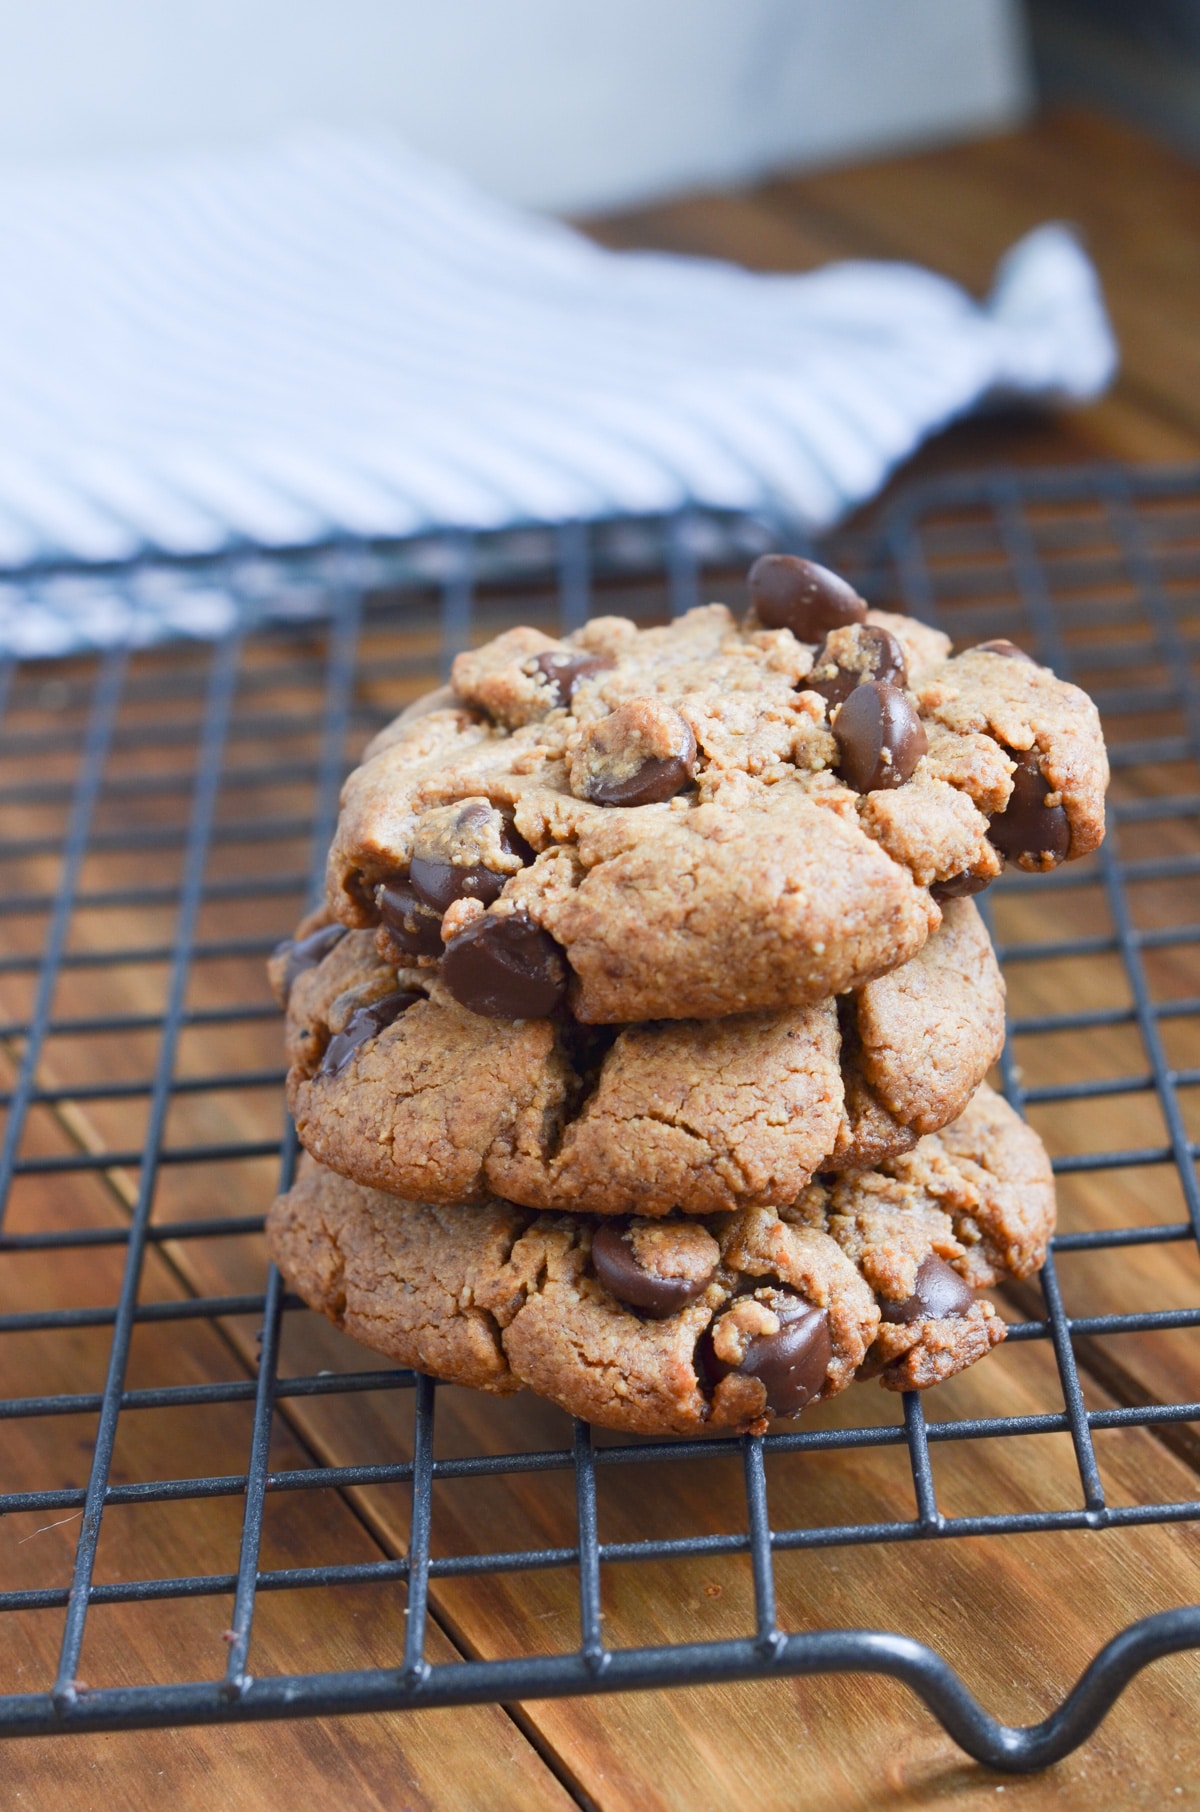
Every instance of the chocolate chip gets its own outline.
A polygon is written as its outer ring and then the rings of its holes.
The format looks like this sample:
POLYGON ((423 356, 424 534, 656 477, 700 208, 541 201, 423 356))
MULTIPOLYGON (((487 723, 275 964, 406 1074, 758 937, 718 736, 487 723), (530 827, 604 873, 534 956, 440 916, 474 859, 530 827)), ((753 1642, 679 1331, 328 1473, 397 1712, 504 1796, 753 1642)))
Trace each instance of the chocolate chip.
POLYGON ((848 583, 833 572, 813 562, 791 555, 767 554, 755 561, 747 575, 751 602, 760 624, 769 629, 788 628, 798 640, 811 643, 820 641, 831 629, 865 619, 867 606, 848 583))
POLYGON ((708 1377, 718 1380, 734 1369, 740 1375, 758 1378, 766 1390, 766 1409, 771 1415, 786 1416, 798 1413, 822 1388, 833 1353, 827 1311, 813 1307, 799 1295, 779 1290, 773 1292, 768 1305, 782 1324, 775 1334, 753 1336, 747 1344, 743 1359, 735 1368, 723 1363, 712 1349, 711 1333, 706 1333, 701 1364, 708 1377))
POLYGON ((841 752, 838 770, 844 780, 862 795, 874 790, 898 787, 910 778, 927 747, 926 734, 911 700, 899 687, 869 680, 854 689, 838 711, 832 727, 841 752))
POLYGON ((999 638, 976 645, 969 652, 986 652, 1009 658, 1019 659, 1028 663, 1037 665, 1035 658, 1008 639, 999 638))
POLYGON ((381 921, 398 949, 407 956, 441 956, 440 914, 429 909, 405 880, 396 879, 376 887, 375 898, 381 921))
POLYGON ((341 1032, 333 1034, 327 1045, 318 1073, 336 1074, 343 1069, 357 1049, 378 1034, 424 997, 419 991, 399 990, 357 1010, 350 1018, 341 1032))
POLYGON ((973 896, 983 891, 994 877, 975 874, 969 871, 963 871, 958 874, 950 877, 943 881, 933 883, 930 890, 933 898, 940 902, 947 900, 973 896))
POLYGON ((630 699, 588 727, 572 760, 570 778, 573 791, 593 803, 609 807, 635 807, 668 800, 692 783, 697 752, 694 734, 682 715, 658 699, 630 699))
POLYGON ((635 772, 624 780, 608 782, 597 780, 589 787, 588 797, 593 803, 615 807, 619 806, 632 807, 667 801, 690 784, 693 776, 692 762, 679 758, 665 759, 650 757, 635 772))
POLYGON ((499 896, 508 877, 478 864, 465 867, 430 861, 414 856, 410 864, 409 879, 413 890, 420 900, 442 913, 456 899, 466 897, 478 900, 485 906, 492 904, 499 896))
POLYGON ((841 704, 860 683, 872 680, 902 688, 907 685, 907 669, 903 649, 897 638, 884 628, 866 626, 858 631, 851 656, 852 664, 840 664, 828 644, 818 654, 812 674, 802 682, 802 689, 815 691, 825 698, 831 706, 841 704))
POLYGON ((277 946, 273 954, 274 958, 285 958, 281 987, 285 1006, 299 974, 318 965, 345 935, 345 927, 338 923, 322 927, 300 940, 285 940, 277 946))
POLYGON ((569 704, 579 684, 598 673, 613 668, 614 662, 608 657, 549 651, 534 658, 528 670, 544 678, 551 694, 551 708, 569 704))
POLYGON ((621 1221, 605 1221, 595 1231, 591 1245, 591 1260, 596 1268, 596 1275, 610 1296, 632 1308, 638 1308, 653 1321, 664 1321, 703 1295, 716 1275, 716 1264, 707 1277, 662 1277, 641 1265, 621 1221))
POLYGON ((498 898, 508 877, 478 864, 462 867, 446 863, 430 861, 414 856, 410 865, 409 878, 413 891, 420 900, 441 913, 456 899, 466 897, 477 899, 486 907, 498 898))
POLYGON ((623 1227, 618 1223, 602 1223, 595 1231, 592 1244, 592 1258, 599 1281, 618 1301, 640 1310, 652 1319, 664 1319, 676 1313, 703 1294, 715 1272, 715 1264, 708 1275, 698 1279, 657 1275, 643 1268, 623 1227))
POLYGON ((442 976, 453 997, 468 1010, 487 1017, 534 1019, 550 1016, 565 999, 568 977, 567 963, 559 946, 522 911, 501 918, 487 915, 475 919, 445 946, 442 976))
MULTIPOLYGON (((499 896, 511 874, 496 871, 481 863, 460 864, 421 856, 414 852, 410 864, 408 880, 418 899, 441 914, 457 899, 466 897, 478 900, 485 906, 492 904, 499 896)), ((492 808, 478 801, 462 808, 457 820, 457 829, 467 835, 486 826, 492 815, 492 808)), ((506 819, 499 832, 499 843, 502 850, 526 863, 533 860, 534 852, 506 819)))
POLYGON ((1012 793, 1004 811, 990 820, 989 839, 1002 854, 1024 866, 1055 867, 1069 854, 1071 836, 1069 819, 1062 804, 1047 806, 1045 800, 1051 789, 1041 772, 1037 751, 1010 752, 1016 763, 1012 793))
POLYGON ((973 1291, 952 1267, 934 1254, 928 1254, 921 1262, 917 1270, 915 1291, 911 1296, 898 1303, 882 1300, 880 1304, 881 1319, 888 1322, 906 1324, 926 1318, 941 1319, 961 1316, 968 1313, 975 1299, 973 1291))

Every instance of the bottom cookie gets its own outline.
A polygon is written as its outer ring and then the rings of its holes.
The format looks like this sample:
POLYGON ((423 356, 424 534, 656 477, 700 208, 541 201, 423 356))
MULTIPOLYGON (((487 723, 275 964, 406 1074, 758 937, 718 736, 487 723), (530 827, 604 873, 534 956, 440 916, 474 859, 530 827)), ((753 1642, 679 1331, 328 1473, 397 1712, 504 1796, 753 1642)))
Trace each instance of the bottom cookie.
POLYGON ((463 1208, 407 1202, 347 1180, 305 1158, 293 1189, 276 1200, 266 1221, 270 1252, 293 1289, 361 1343, 446 1381, 506 1394, 525 1386, 591 1423, 636 1433, 763 1432, 772 1416, 792 1416, 867 1376, 892 1389, 926 1388, 967 1367, 1005 1337, 1004 1325, 992 1304, 973 1291, 1006 1275, 1025 1276, 1042 1262, 1055 1216, 1049 1161, 1036 1134, 984 1085, 957 1122, 877 1168, 818 1179, 791 1204, 709 1216, 648 1220, 537 1213, 497 1200, 463 1208))

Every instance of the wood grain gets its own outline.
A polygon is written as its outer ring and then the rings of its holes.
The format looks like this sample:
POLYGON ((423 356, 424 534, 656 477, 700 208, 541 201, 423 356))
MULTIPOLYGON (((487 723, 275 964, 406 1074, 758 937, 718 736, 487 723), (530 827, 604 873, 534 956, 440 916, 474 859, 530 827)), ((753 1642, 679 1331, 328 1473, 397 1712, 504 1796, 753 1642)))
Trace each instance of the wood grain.
MULTIPOLYGON (((1195 1594, 1193 1533, 1153 1529, 1094 1537, 1070 1535, 904 1547, 810 1551, 779 1556, 780 1616, 790 1629, 842 1621, 902 1628, 936 1643, 994 1708, 1010 1718, 1033 1718, 1056 1700, 1084 1660, 1131 1617, 1195 1594), (1086 1596, 1078 1593, 1081 1542, 1091 1551, 1086 1596)), ((796 1753, 814 1749, 824 1760, 814 1804, 867 1803, 884 1780, 898 1793, 983 1792, 986 1784, 899 1689, 847 1679, 529 1707, 525 1714, 568 1775, 599 1804, 736 1804, 745 1751, 752 1746, 768 1775, 763 1804, 790 1803, 796 1753)), ((605 1569, 606 1635, 618 1645, 745 1632, 752 1616, 748 1568, 738 1559, 605 1569)), ((437 1621, 461 1652, 491 1656, 568 1648, 579 1641, 574 1576, 569 1569, 435 1584, 437 1621)), ((744 1529, 745 1513, 738 1460, 717 1453, 688 1467, 600 1468, 600 1509, 605 1540, 744 1529)), ((574 1510, 568 1473, 438 1486, 434 1552, 447 1554, 573 1543, 574 1510)), ((777 1529, 912 1515, 912 1489, 903 1448, 771 1461, 771 1511, 777 1529)), ((934 1450, 939 1494, 947 1514, 1077 1505, 1080 1485, 1066 1436, 1052 1435, 934 1450)), ((1195 1664, 1184 1659, 1159 1668, 1122 1705, 1083 1758, 1057 1771, 1059 1791, 1083 1805, 1098 1764, 1115 1777, 1143 1771, 1146 1800, 1174 1791, 1180 1760, 1168 1749, 1148 1774, 1140 1754, 1147 1715, 1163 1728, 1183 1727, 1195 1664)), ((345 1464, 408 1451, 410 1416, 403 1396, 286 1404, 280 1416, 284 1464, 292 1435, 321 1460, 345 1464)), ((936 1396, 936 1417, 1058 1411, 1062 1398, 1047 1349, 1015 1345, 936 1396)), ((450 1390, 439 1394, 439 1452, 470 1453, 566 1445, 565 1418, 531 1400, 502 1405, 450 1390)), ((263 1254, 257 1238, 171 1244, 151 1265, 144 1294, 251 1292, 262 1286, 263 1254)), ((261 1210, 272 1188, 270 1160, 172 1166, 162 1174, 157 1216, 175 1218, 261 1210)), ((1147 1433, 1128 1430, 1097 1440, 1105 1481, 1116 1502, 1189 1499, 1196 1491, 1193 1472, 1147 1433)), ((179 1099, 170 1115, 169 1145, 261 1138, 279 1130, 277 1097, 233 1088, 179 1099)), ((200 1075, 270 1068, 277 1057, 278 1025, 188 1033, 185 1070, 200 1075)), ((140 1131, 126 1103, 73 1103, 35 1121, 43 1141, 73 1139, 95 1152, 127 1150, 140 1131)), ((162 972, 76 969, 68 987, 70 1012, 99 1015, 161 1004, 162 972)), ((1089 890, 1069 897, 1031 895, 1002 905, 1002 934, 1021 939, 1104 927, 1089 890)), ((288 1318, 284 1371, 359 1368, 362 1355, 312 1316, 288 1318)), ((260 963, 198 963, 189 997, 196 1008, 266 1000, 260 963)), ((270 1500, 267 1552, 314 1558, 344 1552, 342 1527, 317 1524, 289 1538, 295 1499, 270 1500)), ((88 915, 77 925, 76 951, 150 942, 167 929, 152 915, 88 915)), ((407 1531, 404 1493, 356 1492, 351 1500, 381 1552, 401 1552, 407 1531)), ((97 1054, 89 1042, 56 1039, 46 1057, 43 1082, 69 1088, 96 1076, 97 1054)), ((225 805, 246 820, 305 811, 309 795, 299 786, 241 789, 225 805)), ((100 1195, 110 1215, 133 1200, 133 1173, 114 1166, 107 1184, 79 1178, 57 1199, 67 1219, 83 1215, 82 1191, 100 1195)), ((896 1400, 866 1389, 829 1407, 831 1423, 896 1421, 896 1400)), ((178 1377, 186 1356, 173 1338, 138 1351, 137 1383, 178 1377)), ((152 1041, 124 1039, 106 1051, 105 1071, 116 1080, 148 1074, 152 1041)), ((287 921, 277 900, 238 908, 208 929, 273 931, 287 921)), ((1049 966, 1038 977, 1017 969, 1019 1011, 1062 1002, 1049 966)), ((115 1280, 88 1261, 83 1277, 55 1277, 74 1302, 109 1298, 115 1280)), ((1129 1214, 1125 1178, 1117 1195, 1102 1178, 1079 1210, 1088 1219, 1129 1214)), ((22 1179, 14 1196, 14 1230, 43 1223, 45 1188, 22 1179)), ((248 1373, 254 1364, 253 1325, 233 1322, 222 1331, 248 1373)), ((1078 1109, 1056 1112, 1050 1126, 1065 1143, 1093 1135, 1078 1109)), ((269 874, 279 849, 248 847, 238 857, 241 875, 269 874)), ((219 1559, 220 1517, 209 1525, 214 1567, 229 1568, 237 1521, 228 1519, 219 1559)), ((162 1513, 143 1518, 153 1544, 142 1568, 165 1566, 170 1531, 153 1533, 162 1513)), ((179 1620, 176 1665, 197 1651, 196 1606, 179 1620)), ((1087 1041, 1088 1061, 1129 1064, 1131 1053, 1087 1041)), ((51 864, 26 863, 23 885, 50 887, 51 864)), ((1103 1000, 1108 971, 1096 964, 1082 1000, 1103 1000)), ((149 1464, 179 1463, 165 1428, 149 1464)), ((5 1014, 21 1009, 21 989, 6 979, 0 998, 5 1014)), ((124 828, 166 819, 160 804, 141 818, 123 806, 124 828)), ((40 818, 31 811, 9 834, 33 834, 40 818)), ((170 1660, 153 1647, 138 1660, 161 1670, 170 1660)), ((90 880, 101 885, 115 862, 106 859, 90 880)), ((1153 1249, 1140 1257, 1160 1267, 1171 1263, 1153 1249)), ((1097 1406, 1111 1398, 1089 1380, 1097 1406)), ((1137 1097, 1121 1111, 1145 1113, 1137 1097)))
MULTIPOLYGON (((336 1722, 294 1722, 263 1731, 234 1728, 13 1742, 3 1751, 4 1804, 42 1808, 52 1804, 137 1808, 169 1801, 192 1812, 222 1804, 284 1809, 326 1802, 384 1809, 518 1804, 550 1810, 574 1803, 513 1722, 497 1707, 336 1722)), ((400 1587, 263 1594, 254 1631, 256 1672, 394 1665, 403 1648, 404 1591, 400 1587)), ((222 1595, 92 1610, 80 1672, 89 1686, 211 1678, 224 1670, 232 1598, 222 1595)), ((242 1500, 233 1496, 197 1502, 109 1508, 95 1567, 97 1583, 237 1570, 242 1500)), ((123 1413, 111 1477, 114 1483, 245 1472, 252 1406, 241 1403, 123 1413)), ((262 1558, 264 1568, 313 1563, 316 1554, 353 1563, 380 1559, 380 1545, 343 1497, 324 1492, 282 1494, 271 1506, 262 1558)), ((123 1248, 8 1257, 0 1266, 0 1312, 107 1303, 117 1294, 123 1248)), ((103 1387, 108 1330, 83 1328, 71 1334, 8 1334, 0 1344, 0 1395, 78 1393, 103 1387)), ((4 1423, 4 1489, 39 1490, 86 1485, 94 1438, 94 1413, 4 1423)), ((129 1387, 237 1380, 250 1376, 245 1354, 209 1323, 188 1321, 137 1330, 129 1387)), ((0 1578, 4 1591, 68 1585, 79 1512, 11 1513, 0 1522, 0 1578)), ((20 1186, 19 1228, 66 1229, 124 1224, 122 1206, 101 1178, 79 1174, 20 1186)), ((54 1683, 63 1612, 47 1610, 3 1617, 0 1692, 45 1691, 54 1683)), ((170 1264, 152 1250, 145 1265, 143 1300, 172 1299, 185 1293, 170 1264)), ((66 1132, 39 1115, 26 1152, 42 1156, 74 1148, 66 1132)), ((279 1467, 305 1467, 311 1454, 281 1422, 272 1458, 279 1467)), ((436 1626, 431 1632, 430 1659, 455 1659, 453 1647, 436 1626)))
MULTIPOLYGON (((1150 1529, 1098 1536, 1058 1535, 870 1550, 845 1548, 779 1556, 780 1621, 790 1629, 844 1623, 903 1628, 937 1644, 992 1707, 1011 1719, 1033 1718, 1057 1699, 1084 1658, 1132 1617, 1176 1602, 1200 1588, 1195 1532, 1150 1529)), ((957 1796, 994 1791, 899 1688, 844 1679, 526 1707, 540 1734, 591 1798, 606 1806, 736 1805, 749 1750, 762 1770, 755 1800, 769 1807, 794 1804, 797 1754, 821 1756, 820 1778, 804 1777, 813 1805, 874 1804, 882 1781, 899 1806, 950 1790, 957 1796)), ((738 1559, 605 1568, 606 1639, 617 1645, 745 1633, 754 1617, 747 1564, 738 1559)), ((1083 1756, 1055 1771, 1064 1804, 1088 1804, 1098 1770, 1140 1782, 1141 1804, 1171 1794, 1189 1760, 1188 1709, 1198 1666, 1188 1658, 1157 1667, 1121 1705, 1083 1756), (1142 1753, 1148 1720, 1181 1736, 1149 1767, 1142 1753)), ((600 1530, 607 1541, 745 1529, 739 1460, 717 1451, 687 1466, 600 1467, 600 1530)), ((435 1584, 435 1614, 461 1651, 489 1656, 565 1649, 579 1642, 574 1576, 567 1570, 435 1584)), ((903 1447, 771 1461, 771 1513, 777 1530, 913 1514, 912 1491, 903 1447)), ((435 1554, 572 1543, 574 1510, 568 1474, 440 1485, 435 1492, 435 1554)), ((1064 1434, 934 1449, 939 1498, 946 1514, 1078 1504, 1078 1475, 1064 1434)), ((280 1420, 300 1432, 306 1450, 335 1465, 409 1451, 410 1417, 403 1397, 386 1395, 287 1406, 280 1420)), ((563 1447, 570 1437, 565 1417, 531 1399, 499 1404, 462 1391, 439 1392, 438 1451, 458 1454, 563 1447)), ((1046 1349, 1014 1346, 940 1392, 929 1410, 939 1419, 1058 1410, 1062 1396, 1046 1349)), ((1148 1434, 1130 1429, 1102 1440, 1103 1474, 1117 1503, 1194 1496, 1195 1476, 1148 1434)), ((259 1288, 262 1246, 249 1240, 180 1245, 169 1252, 190 1288, 205 1292, 259 1288)), ((315 1522, 292 1534, 297 1501, 289 1494, 269 1501, 266 1564, 357 1554, 340 1525, 315 1522)), ((229 1568, 237 1532, 232 1503, 224 1527, 214 1518, 202 1557, 186 1564, 149 1517, 113 1566, 229 1568)), ((363 1355, 314 1316, 288 1318, 284 1371, 359 1368, 363 1355)), ((407 1529, 404 1493, 381 1490, 353 1494, 364 1521, 384 1551, 402 1551, 407 1529)), ((896 1399, 865 1388, 823 1412, 829 1425, 895 1423, 896 1399)), ((262 1202, 251 1176, 240 1189, 197 1182, 172 1208, 225 1213, 262 1202)), ((140 1461, 175 1471, 223 1465, 205 1436, 204 1459, 179 1453, 177 1424, 140 1461)), ((137 1383, 192 1375, 173 1335, 140 1361, 137 1383)), ((343 1652, 289 1621, 283 1639, 304 1640, 306 1664, 340 1664, 343 1652)), ((201 1629, 191 1615, 174 1623, 181 1656, 194 1662, 201 1629)), ((252 1328, 233 1324, 224 1331, 250 1369, 252 1328)), ((262 1126, 250 1107, 221 1122, 222 1136, 262 1126)), ((85 1010, 102 1010, 112 995, 89 984, 85 1010)), ((152 1270, 147 1293, 170 1293, 174 1279, 152 1270)), ((1037 1783, 1010 1782, 1006 1790, 1036 1802, 1037 1783)), ((223 1619, 203 1600, 210 1644, 223 1619)), ((139 1665, 163 1667, 163 1654, 142 1647, 139 1665)), ((94 1301, 101 1279, 91 1275, 75 1288, 94 1301)), ((371 1655, 388 1654, 385 1618, 371 1655)), ((278 1463, 297 1464, 285 1433, 278 1463)), ((267 1617, 282 1600, 261 1599, 267 1617)))

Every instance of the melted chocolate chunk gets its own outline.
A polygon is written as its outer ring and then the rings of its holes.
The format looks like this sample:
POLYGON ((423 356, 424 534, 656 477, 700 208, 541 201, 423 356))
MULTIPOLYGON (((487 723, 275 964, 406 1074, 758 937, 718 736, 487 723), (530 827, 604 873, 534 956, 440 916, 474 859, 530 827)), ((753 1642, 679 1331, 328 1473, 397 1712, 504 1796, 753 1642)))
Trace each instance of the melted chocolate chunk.
POLYGON ((903 650, 897 639, 885 629, 867 625, 859 633, 858 648, 862 662, 861 666, 842 667, 823 648, 815 661, 813 673, 802 684, 802 689, 815 691, 826 699, 830 706, 841 704, 860 683, 872 680, 902 688, 907 685, 907 668, 903 650), (828 666, 833 668, 832 673, 822 673, 828 666))
POLYGON ((551 708, 568 705, 580 683, 598 673, 613 668, 614 662, 608 657, 566 652, 549 651, 534 658, 528 670, 542 676, 546 681, 551 694, 551 708))
POLYGON ((818 642, 832 629, 865 619, 867 606, 849 584, 839 576, 816 563, 792 555, 767 554, 755 561, 747 575, 751 602, 760 624, 770 629, 787 628, 801 642, 818 642))
POLYGON ((909 1298, 897 1303, 880 1300, 881 1319, 888 1322, 907 1324, 926 1318, 941 1319, 961 1316, 968 1313, 975 1299, 973 1291, 950 1265, 932 1253, 921 1261, 917 1271, 915 1291, 909 1298))
POLYGON ((711 1333, 707 1333, 702 1342, 701 1367, 708 1378, 717 1381, 734 1369, 741 1375, 758 1378, 766 1390, 766 1412, 778 1416, 796 1415, 822 1388, 833 1353, 827 1311, 813 1307, 805 1299, 790 1292, 775 1291, 769 1305, 780 1321, 778 1333, 751 1337, 740 1365, 731 1367, 720 1360, 712 1348, 711 1333))
POLYGON ((693 762, 678 757, 666 758, 650 757, 631 775, 621 780, 607 781, 599 777, 589 784, 587 798, 598 805, 632 807, 665 801, 673 797, 691 783, 693 775, 693 762))
POLYGON ((1057 866, 1068 856, 1071 838, 1069 819, 1061 803, 1047 807, 1045 800, 1051 789, 1041 772, 1036 749, 1026 752, 1010 752, 1016 763, 1012 793, 1004 812, 992 817, 988 834, 991 842, 1006 857, 1020 863, 1023 858, 1043 868, 1057 866))
POLYGON ((300 974, 318 965, 345 935, 345 927, 338 923, 322 927, 300 940, 285 940, 277 946, 273 954, 276 958, 286 956, 282 981, 282 989, 285 1007, 293 987, 300 974))
POLYGON ((635 758, 645 747, 645 740, 632 731, 622 713, 637 712, 637 702, 621 708, 598 726, 597 742, 612 741, 603 734, 608 728, 618 739, 616 748, 598 747, 594 753, 595 766, 587 778, 586 796, 592 803, 612 807, 634 807, 668 800, 692 783, 697 751, 693 731, 678 713, 661 711, 655 728, 659 731, 658 746, 670 749, 670 754, 644 754, 639 762, 635 758), (623 746, 620 739, 628 732, 632 740, 623 746), (626 763, 631 757, 637 764, 626 772, 626 763))
POLYGON ((433 911, 419 899, 412 887, 405 880, 397 879, 377 886, 375 896, 381 922, 400 951, 409 956, 440 956, 443 948, 440 932, 440 913, 433 911))
POLYGON ((927 748, 926 734, 911 700, 900 688, 876 681, 868 681, 856 687, 839 709, 832 727, 841 752, 838 770, 842 778, 860 794, 899 786, 909 779, 927 748))
MULTIPOLYGON (((457 899, 465 897, 479 900, 485 906, 492 904, 499 896, 510 875, 491 869, 480 863, 457 865, 449 862, 429 859, 414 854, 411 860, 408 881, 418 899, 441 914, 457 899)), ((510 822, 506 821, 499 837, 502 849, 526 862, 533 861, 534 853, 510 822)), ((458 821, 461 828, 466 831, 483 826, 490 816, 489 807, 474 802, 463 809, 458 821)))
POLYGON ((981 892, 990 884, 992 877, 974 874, 969 871, 963 871, 942 881, 933 883, 930 890, 933 898, 940 902, 947 900, 972 896, 981 892))
POLYGON ((619 1301, 640 1311, 652 1319, 664 1319, 674 1314, 702 1295, 715 1272, 716 1266, 702 1279, 662 1276, 645 1270, 638 1261, 634 1248, 620 1224, 602 1223, 595 1231, 592 1244, 592 1257, 597 1276, 605 1288, 619 1301))
POLYGON ((522 911, 505 917, 484 916, 476 919, 446 945, 441 975, 454 998, 467 1009, 483 1016, 518 1019, 548 1017, 562 1004, 567 991, 568 967, 560 947, 522 911))
POLYGON ((350 1018, 342 1031, 331 1036, 319 1067, 319 1074, 336 1074, 342 1070, 358 1048, 373 1038, 424 997, 419 991, 399 990, 357 1010, 350 1018))
POLYGON ((481 864, 461 866, 412 857, 408 879, 417 898, 442 914, 454 900, 465 897, 479 900, 485 906, 492 904, 499 896, 509 876, 490 869, 481 864))
POLYGON ((668 800, 692 783, 697 755, 696 738, 684 716, 663 701, 651 696, 629 699, 584 728, 570 761, 569 781, 575 796, 602 806, 634 808, 668 800))
POLYGON ((968 652, 987 652, 1009 658, 1019 659, 1028 663, 1037 665, 1035 658, 1008 639, 999 638, 976 645, 968 652))

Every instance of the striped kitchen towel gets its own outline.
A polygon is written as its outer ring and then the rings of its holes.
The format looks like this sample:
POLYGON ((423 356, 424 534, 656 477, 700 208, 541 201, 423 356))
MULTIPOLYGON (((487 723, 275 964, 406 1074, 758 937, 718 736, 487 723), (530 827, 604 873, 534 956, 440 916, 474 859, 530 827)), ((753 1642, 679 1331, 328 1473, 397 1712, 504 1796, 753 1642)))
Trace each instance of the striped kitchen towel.
MULTIPOLYGON (((59 556, 105 562, 149 550, 194 554, 243 543, 296 547, 345 533, 397 538, 439 527, 482 528, 675 510, 684 504, 770 512, 819 529, 873 493, 923 436, 998 395, 1080 401, 1098 394, 1113 373, 1116 353, 1093 269, 1067 228, 1044 225, 1008 252, 986 304, 939 276, 909 265, 850 261, 802 276, 752 274, 727 264, 666 254, 610 254, 562 224, 525 214, 482 194, 388 138, 314 134, 264 148, 0 177, 0 567, 59 556)), ((33 631, 0 608, 0 639, 33 631)))

